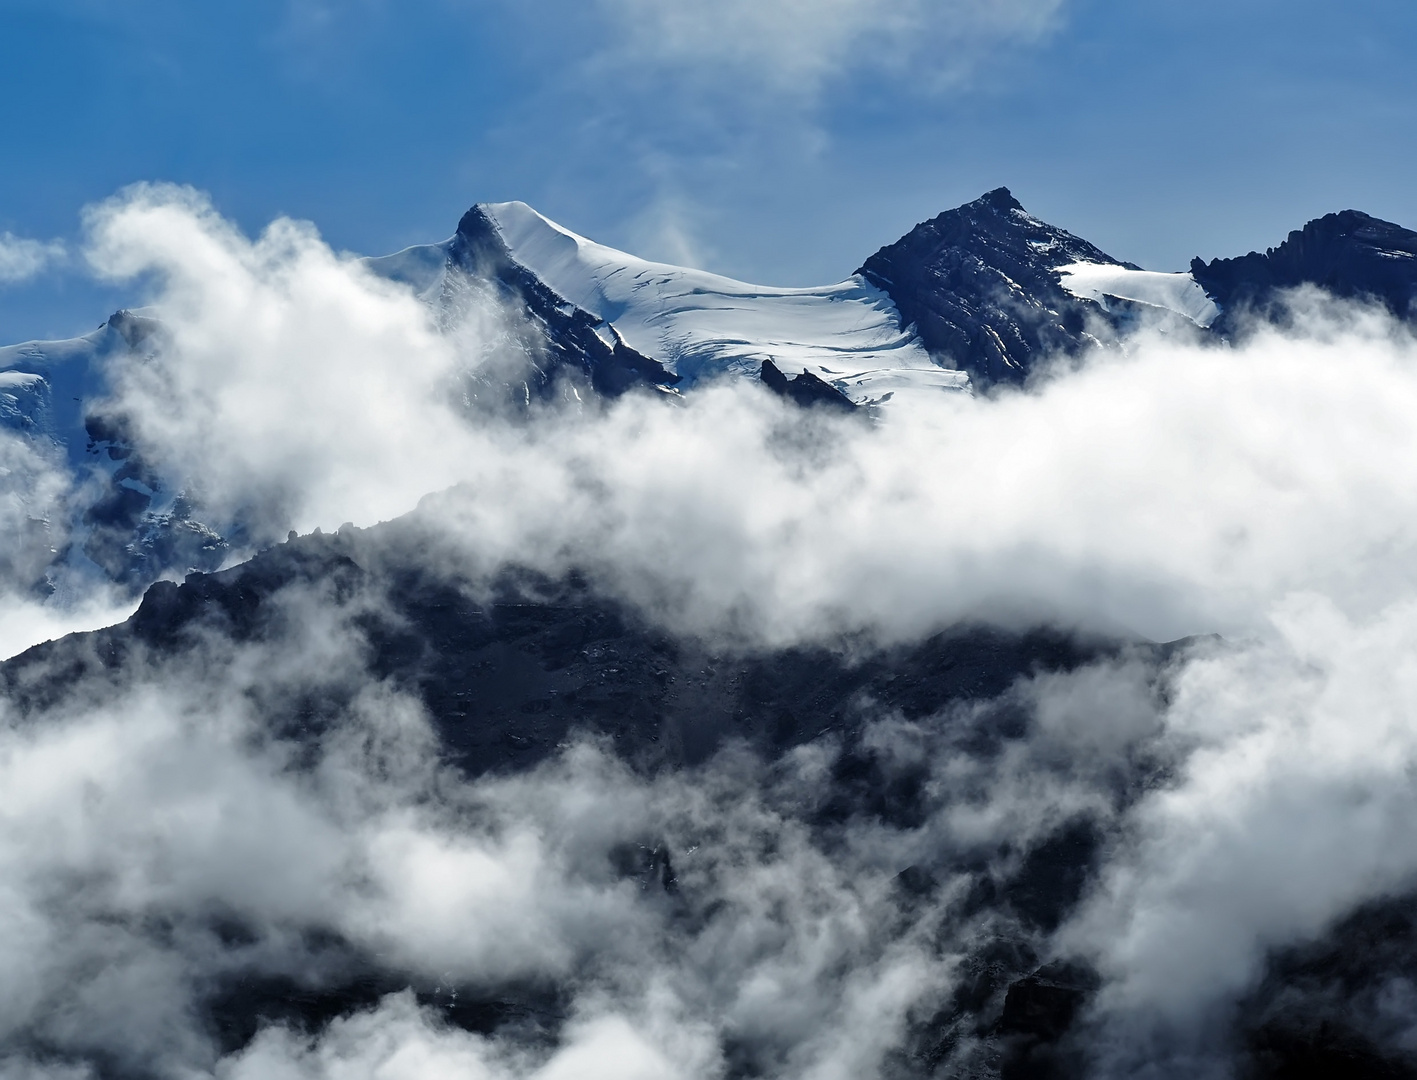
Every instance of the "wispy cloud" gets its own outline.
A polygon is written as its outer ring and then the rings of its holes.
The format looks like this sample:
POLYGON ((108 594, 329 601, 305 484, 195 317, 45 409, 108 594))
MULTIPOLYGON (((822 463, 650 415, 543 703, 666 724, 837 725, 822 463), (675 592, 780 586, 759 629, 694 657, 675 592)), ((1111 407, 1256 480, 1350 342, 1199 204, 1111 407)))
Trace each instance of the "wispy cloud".
POLYGON ((794 96, 811 97, 837 77, 858 73, 894 73, 909 69, 923 72, 927 83, 961 76, 990 45, 1036 39, 1052 26, 1065 0, 696 0, 597 0, 618 31, 616 49, 637 60, 732 84, 747 78, 758 92, 765 87, 794 96))
POLYGON ((44 241, 18 237, 9 232, 0 233, 0 284, 14 284, 33 278, 52 265, 64 259, 66 252, 64 244, 58 240, 44 241))

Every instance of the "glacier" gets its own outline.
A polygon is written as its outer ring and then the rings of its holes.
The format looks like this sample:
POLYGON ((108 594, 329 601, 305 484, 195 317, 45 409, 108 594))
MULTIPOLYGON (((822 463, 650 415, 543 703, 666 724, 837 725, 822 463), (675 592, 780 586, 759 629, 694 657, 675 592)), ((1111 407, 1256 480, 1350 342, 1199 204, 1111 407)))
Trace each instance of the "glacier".
POLYGON ((858 275, 825 287, 787 288, 750 284, 708 272, 645 260, 590 240, 560 226, 521 201, 480 205, 497 229, 512 258, 568 302, 602 320, 636 351, 655 359, 681 378, 680 391, 706 380, 727 375, 756 377, 767 359, 790 376, 808 370, 860 405, 896 404, 913 394, 968 393, 971 387, 968 374, 936 364, 885 293, 858 275))
POLYGON ((1078 262, 1057 268, 1063 289, 1079 299, 1094 300, 1106 308, 1110 297, 1161 309, 1181 315, 1202 328, 1209 328, 1220 315, 1220 308, 1189 272, 1169 273, 1141 270, 1118 265, 1078 262))

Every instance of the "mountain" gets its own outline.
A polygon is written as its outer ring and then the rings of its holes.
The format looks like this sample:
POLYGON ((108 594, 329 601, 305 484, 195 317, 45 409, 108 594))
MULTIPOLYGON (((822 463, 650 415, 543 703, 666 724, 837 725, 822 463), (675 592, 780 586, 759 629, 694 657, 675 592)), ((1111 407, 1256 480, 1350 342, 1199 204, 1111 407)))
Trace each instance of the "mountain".
POLYGON ((1417 232, 1351 209, 1311 221, 1275 248, 1230 259, 1194 260, 1190 272, 1210 296, 1227 311, 1271 308, 1280 290, 1311 284, 1341 298, 1375 300, 1401 319, 1417 315, 1417 232))
POLYGON ((447 262, 439 304, 446 316, 453 316, 460 304, 462 290, 490 284, 499 300, 521 309, 521 344, 539 394, 551 391, 555 374, 576 373, 598 393, 614 396, 637 384, 665 388, 680 382, 681 377, 665 365, 628 345, 615 327, 599 315, 566 302, 562 293, 516 258, 500 225, 483 205, 467 211, 447 249, 447 262))
MULTIPOLYGON (((256 680, 245 692, 261 705, 262 741, 277 740, 290 770, 317 760, 365 689, 360 682, 328 681, 281 662, 307 620, 357 634, 368 681, 414 697, 431 718, 441 758, 466 779, 524 777, 576 739, 597 739, 645 780, 681 774, 725 751, 750 775, 790 775, 806 763, 825 769, 826 798, 792 808, 789 822, 834 854, 839 845, 913 835, 955 797, 966 813, 974 796, 962 784, 964 760, 1008 762, 1040 736, 1018 687, 1101 663, 1128 664, 1164 695, 1172 662, 1203 643, 1091 638, 1045 628, 1017 632, 963 624, 895 648, 824 646, 728 651, 666 633, 575 574, 554 581, 510 567, 474 590, 452 573, 438 534, 417 513, 370 529, 296 537, 228 570, 155 584, 126 623, 38 646, 0 665, 0 701, 30 730, 168 679, 217 694, 235 669, 256 680), (956 780, 941 786, 920 746, 942 739, 956 780), (884 714, 905 726, 913 751, 890 745, 873 722, 884 714)), ((1094 821, 1086 807, 1044 826, 1020 849, 1011 838, 959 846, 944 839, 876 857, 900 860, 883 903, 896 921, 878 929, 907 936, 916 925, 930 928, 925 947, 955 970, 951 991, 931 1006, 901 1017, 892 1075, 917 1079, 967 1076, 997 1080, 1079 1080, 1088 1075, 1088 1010, 1102 979, 1085 961, 1050 951, 1049 937, 1086 896, 1103 850, 1125 841, 1112 817, 1094 821)), ((553 1045, 574 1022, 566 986, 490 976, 429 978, 401 962, 316 926, 300 935, 243 921, 238 908, 190 913, 167 907, 155 932, 200 943, 210 969, 188 992, 187 1013, 225 1055, 242 1052, 272 1023, 312 1036, 340 1017, 374 1009, 387 995, 408 994, 450 1028, 537 1046, 553 1045), (269 935, 281 948, 257 948, 269 935)), ((1315 1075, 1382 1078, 1409 1075, 1352 1017, 1407 971, 1417 937, 1417 898, 1404 893, 1356 914, 1309 947, 1278 951, 1263 981, 1239 1006, 1232 1038, 1240 1061, 1256 1080, 1315 1075)), ((700 949, 734 913, 683 872, 682 853, 650 833, 639 843, 580 855, 605 858, 604 876, 659 912, 666 939, 700 949)), ((1124 808, 1166 776, 1148 750, 1103 789, 1124 808)), ((107 1033, 91 1039, 104 1079, 156 1080, 145 1063, 102 1058, 107 1033)), ((726 1076, 746 1080, 770 1062, 746 1035, 726 1076)), ((98 979, 84 986, 87 1004, 121 991, 98 979)))
MULTIPOLYGON (((1319 219, 1264 255, 1193 263, 1190 273, 1158 273, 1119 261, 1088 242, 1030 215, 1005 187, 925 222, 868 258, 854 275, 834 284, 805 289, 756 285, 693 269, 648 261, 579 236, 519 202, 478 204, 465 213, 451 239, 362 261, 373 272, 407 285, 451 328, 468 305, 491 295, 514 315, 495 361, 470 376, 467 398, 497 408, 583 391, 611 397, 639 388, 673 397, 723 377, 752 379, 800 404, 861 408, 876 415, 938 396, 1024 383, 1050 355, 1070 355, 1120 339, 1142 324, 1202 335, 1228 335, 1236 313, 1269 303, 1276 290, 1308 283, 1345 297, 1375 296, 1397 314, 1408 314, 1417 291, 1417 233, 1350 210, 1319 219)), ((106 372, 115 361, 161 346, 160 325, 151 313, 121 311, 93 333, 70 341, 32 342, 0 349, 0 423, 68 471, 74 491, 62 522, 38 512, 24 559, 39 592, 55 589, 57 564, 140 590, 170 570, 215 569, 238 542, 242 523, 208 520, 186 491, 180 464, 147 460, 118 417, 105 414, 106 372)))
MULTIPOLYGON (((133 616, 121 625, 43 644, 0 665, 0 698, 28 725, 119 694, 136 681, 219 680, 224 658, 289 652, 295 616, 358 632, 369 679, 417 698, 432 720, 443 758, 467 778, 524 775, 578 737, 602 739, 645 778, 702 765, 721 750, 754 755, 769 769, 789 770, 797 755, 830 745, 831 798, 807 811, 802 825, 829 840, 854 822, 876 830, 915 827, 929 815, 932 796, 921 765, 902 764, 872 738, 870 720, 884 711, 921 726, 955 716, 959 737, 972 754, 1005 755, 1029 736, 1009 693, 1016 681, 1109 659, 1142 665, 1156 676, 1187 645, 1087 638, 1049 629, 1011 632, 967 624, 894 648, 796 647, 742 652, 668 634, 575 575, 553 581, 509 567, 474 595, 454 573, 443 533, 417 513, 373 528, 293 538, 229 570, 154 584, 133 616)), ((1039 989, 1037 944, 1079 901, 1102 839, 1079 821, 1061 821, 1023 858, 980 850, 965 860, 980 877, 973 896, 951 898, 961 869, 946 850, 898 867, 898 904, 907 911, 938 903, 989 911, 986 931, 970 931, 960 963, 972 974, 953 998, 909 1024, 907 1075, 920 1076, 959 1039, 982 1039, 1019 1063, 1061 1038, 1096 982, 1090 971, 1044 974, 1048 988, 1039 989)), ((277 1020, 308 1030, 407 987, 454 1026, 492 1033, 510 1018, 533 1016, 554 1035, 568 1020, 556 989, 472 979, 442 989, 418 982, 397 964, 343 941, 324 940, 321 964, 290 974, 255 951, 233 956, 196 991, 195 1012, 229 1052, 242 1049, 262 1025, 277 1020)), ((314 757, 354 703, 357 687, 307 689, 293 668, 271 663, 250 691, 263 702, 262 731, 292 744, 291 758, 314 757)), ((695 915, 693 885, 676 883, 673 855, 657 842, 638 851, 613 852, 616 874, 655 894, 684 894, 666 930, 690 940, 714 914, 695 915)), ((147 1076, 141 1069, 104 1075, 147 1076)))
POLYGON ((1054 353, 1073 354, 1124 328, 1124 319, 1108 303, 1108 297, 1175 312, 1205 327, 1214 314, 1190 275, 1149 273, 1120 262, 1084 240, 1030 216, 1006 188, 999 188, 964 206, 940 214, 869 258, 856 273, 886 292, 936 361, 966 370, 977 385, 1022 384, 1041 359, 1054 353))
MULTIPOLYGON (((482 204, 467 213, 453 242, 370 262, 375 268, 438 293, 445 307, 456 294, 457 282, 497 280, 521 300, 529 321, 543 328, 548 350, 558 352, 569 340, 558 327, 566 318, 599 332, 609 348, 622 347, 661 364, 672 380, 653 372, 637 380, 686 392, 706 380, 726 376, 760 378, 765 361, 786 376, 807 372, 858 405, 880 409, 925 395, 1004 383, 1022 384, 1042 357, 1075 352, 1124 335, 1144 317, 1204 329, 1219 311, 1189 273, 1161 274, 1119 262, 1078 237, 1030 216, 1003 187, 925 223, 874 255, 850 278, 830 286, 790 289, 750 284, 696 270, 643 260, 575 234, 520 203, 482 204), (417 280, 406 268, 409 263, 426 268, 417 280)), ((585 367, 589 353, 572 343, 573 366, 585 367)))
MULTIPOLYGON (((858 277, 820 288, 779 288, 750 284, 701 271, 646 261, 583 238, 548 220, 521 202, 478 206, 465 217, 458 235, 494 233, 510 258, 577 312, 583 312, 640 354, 655 357, 673 375, 680 393, 722 375, 758 378, 764 360, 792 376, 806 369, 859 404, 879 404, 901 394, 964 390, 968 380, 961 372, 944 369, 932 361, 905 327, 887 295, 858 277)), ((468 270, 466 259, 453 264, 468 270)))

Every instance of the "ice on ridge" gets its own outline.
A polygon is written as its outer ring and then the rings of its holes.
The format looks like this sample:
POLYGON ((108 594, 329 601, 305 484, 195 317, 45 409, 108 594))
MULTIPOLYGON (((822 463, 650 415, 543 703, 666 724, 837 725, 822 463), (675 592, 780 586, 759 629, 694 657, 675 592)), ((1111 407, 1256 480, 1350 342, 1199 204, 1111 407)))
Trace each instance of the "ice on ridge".
POLYGON ((805 370, 834 385, 854 401, 864 404, 918 392, 969 391, 968 375, 936 365, 912 331, 903 327, 892 299, 859 276, 821 287, 793 288, 751 284, 704 271, 645 260, 578 235, 549 220, 523 202, 482 205, 514 259, 564 299, 609 324, 635 350, 657 360, 682 378, 682 388, 719 375, 756 375, 766 359, 790 376, 805 370))

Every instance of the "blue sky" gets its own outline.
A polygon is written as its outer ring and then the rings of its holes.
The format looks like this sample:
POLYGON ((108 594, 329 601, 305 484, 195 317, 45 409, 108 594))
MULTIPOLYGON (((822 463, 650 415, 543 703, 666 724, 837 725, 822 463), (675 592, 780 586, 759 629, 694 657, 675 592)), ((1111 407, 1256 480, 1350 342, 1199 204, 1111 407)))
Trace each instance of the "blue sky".
POLYGON ((1304 0, 251 0, 236 4, 175 0, 0 0, 0 236, 65 243, 71 254, 26 279, 0 284, 0 341, 72 333, 95 326, 113 306, 140 300, 90 281, 81 270, 81 208, 137 180, 172 180, 210 191, 221 211, 252 231, 281 213, 313 220, 334 246, 374 254, 445 237, 471 202, 521 198, 569 227, 625 249, 775 284, 804 284, 839 278, 916 222, 1004 183, 1037 215, 1085 236, 1115 256, 1161 270, 1273 243, 1314 215, 1350 206, 1417 227, 1417 5, 1405 0, 1339 3, 1304 0))

